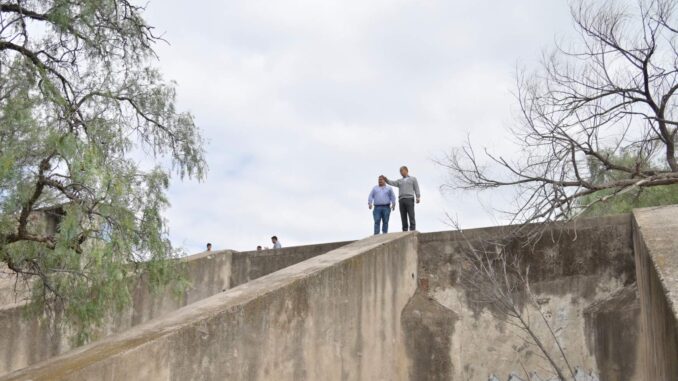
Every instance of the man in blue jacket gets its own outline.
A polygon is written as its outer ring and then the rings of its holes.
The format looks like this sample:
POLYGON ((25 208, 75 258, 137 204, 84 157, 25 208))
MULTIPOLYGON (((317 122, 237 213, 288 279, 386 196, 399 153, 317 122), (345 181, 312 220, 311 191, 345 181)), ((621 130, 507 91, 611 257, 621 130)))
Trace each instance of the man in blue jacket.
POLYGON ((418 182, 415 177, 409 176, 409 172, 407 166, 402 166, 400 169, 401 179, 395 180, 384 179, 386 183, 392 186, 398 187, 399 193, 398 199, 403 231, 412 231, 416 230, 415 210, 415 202, 420 203, 420 192, 418 182))
POLYGON ((388 223, 391 210, 395 210, 395 195, 391 187, 387 186, 385 182, 386 180, 384 176, 379 176, 378 181, 378 185, 373 188, 368 197, 368 208, 371 209, 374 207, 373 213, 374 223, 374 233, 375 235, 379 234, 381 224, 381 230, 384 234, 388 232, 388 223))

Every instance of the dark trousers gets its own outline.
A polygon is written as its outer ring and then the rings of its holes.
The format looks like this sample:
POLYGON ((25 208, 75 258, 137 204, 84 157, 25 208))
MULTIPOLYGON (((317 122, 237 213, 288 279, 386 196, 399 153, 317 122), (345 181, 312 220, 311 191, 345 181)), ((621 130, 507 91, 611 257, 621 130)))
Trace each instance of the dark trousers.
POLYGON ((415 211, 415 202, 414 198, 405 197, 407 198, 399 198, 399 208, 402 224, 402 231, 408 231, 408 219, 409 221, 409 230, 412 231, 416 230, 415 211))

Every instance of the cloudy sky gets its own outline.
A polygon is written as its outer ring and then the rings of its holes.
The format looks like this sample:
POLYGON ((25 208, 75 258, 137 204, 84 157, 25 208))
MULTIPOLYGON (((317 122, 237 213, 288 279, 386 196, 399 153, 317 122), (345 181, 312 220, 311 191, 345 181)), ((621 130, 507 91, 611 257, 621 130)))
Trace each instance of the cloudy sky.
MULTIPOLYGON (((515 103, 511 94, 516 68, 534 66, 542 51, 569 34, 571 28, 566 0, 420 0, 281 0, 269 1, 251 0, 205 1, 153 0, 148 5, 147 18, 171 44, 158 46, 159 64, 168 78, 177 81, 179 106, 193 113, 207 141, 208 178, 203 183, 175 181, 170 188, 171 209, 167 212, 173 242, 191 252, 200 251, 209 240, 219 249, 251 250, 259 244, 270 245, 269 236, 277 234, 284 246, 363 238, 371 233, 372 221, 366 198, 379 173, 396 179, 399 165, 408 165, 422 187, 422 203, 416 208, 419 231, 449 230, 444 213, 456 215, 464 228, 500 224, 503 217, 491 209, 503 206, 510 196, 442 193, 439 187, 447 180, 445 170, 433 161, 469 137, 480 147, 487 147, 511 156, 514 150, 504 129, 511 124, 515 103)), ((391 215, 391 231, 400 230, 398 212, 391 215)))

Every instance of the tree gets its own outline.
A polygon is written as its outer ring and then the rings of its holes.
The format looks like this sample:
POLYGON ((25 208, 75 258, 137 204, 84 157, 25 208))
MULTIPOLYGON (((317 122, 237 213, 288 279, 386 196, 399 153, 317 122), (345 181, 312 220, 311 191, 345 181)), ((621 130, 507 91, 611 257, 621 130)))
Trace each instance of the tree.
POLYGON ((115 307, 120 308, 129 302, 128 282, 144 270, 153 286, 164 284, 173 277, 171 258, 177 254, 168 238, 162 211, 168 204, 165 194, 172 173, 202 180, 206 169, 202 139, 191 115, 176 110, 174 84, 165 81, 154 65, 154 45, 162 40, 143 19, 144 8, 125 0, 80 0, 0 1, 0 259, 11 272, 30 284, 32 307, 59 311, 84 334, 115 307), (34 217, 41 208, 59 206, 65 211, 56 231, 50 232, 40 229, 34 217))
POLYGON ((505 244, 500 242, 494 243, 474 243, 467 241, 468 247, 462 254, 462 271, 461 283, 469 297, 476 303, 490 305, 505 317, 507 323, 516 328, 526 337, 515 335, 534 345, 560 380, 568 379, 570 375, 574 378, 574 372, 553 330, 531 290, 529 286, 529 267, 525 268, 520 262, 520 258, 514 254, 506 251, 505 244), (551 339, 557 346, 559 350, 557 355, 550 352, 544 342, 545 338, 540 336, 531 321, 530 314, 530 307, 538 312, 540 321, 548 330, 550 334, 547 339, 551 339), (558 361, 564 361, 566 368, 560 365, 558 361))
MULTIPOLYGON (((629 213, 633 208, 678 204, 678 184, 662 185, 651 187, 642 187, 634 188, 623 194, 615 194, 613 190, 606 189, 584 196, 577 200, 578 205, 589 206, 582 211, 582 215, 589 216, 595 216, 624 213, 629 213)), ((588 170, 592 181, 598 184, 603 184, 610 181, 616 181, 625 177, 624 173, 620 173, 614 170, 606 170, 600 167, 596 161, 589 161, 588 170)), ((621 156, 608 155, 609 160, 617 165, 629 166, 634 164, 634 158, 627 155, 621 156)))
MULTIPOLYGON (((540 276, 531 271, 529 260, 525 255, 525 250, 532 251, 536 247, 525 244, 527 238, 517 230, 511 228, 497 238, 478 236, 467 236, 457 221, 450 219, 452 225, 461 237, 462 246, 459 252, 459 285, 469 303, 489 310, 510 328, 505 331, 510 333, 517 344, 513 347, 528 347, 535 352, 529 351, 543 362, 543 368, 528 370, 522 362, 518 350, 512 361, 516 362, 515 366, 525 376, 525 380, 541 380, 538 373, 549 373, 549 380, 597 381, 594 371, 585 372, 583 368, 573 365, 568 357, 571 353, 562 344, 557 333, 562 327, 545 311, 538 294, 533 291, 532 279, 536 278, 536 285, 540 280, 540 276)), ((543 238, 550 241, 556 239, 553 230, 543 238)), ((512 374, 508 380, 522 380, 517 374, 512 374)), ((498 380, 495 375, 491 375, 489 380, 498 380)))
POLYGON ((453 151, 443 162, 454 177, 448 186, 455 189, 478 190, 515 186, 520 188, 517 208, 512 213, 515 222, 543 221, 574 218, 599 203, 637 190, 678 184, 678 163, 676 157, 676 134, 678 127, 676 96, 678 89, 678 25, 675 0, 640 0, 632 6, 626 1, 592 1, 581 0, 570 3, 571 12, 579 41, 569 46, 558 45, 550 54, 545 55, 539 68, 531 73, 521 73, 517 76, 518 124, 511 131, 516 138, 523 154, 519 159, 510 160, 488 151, 478 154, 471 143, 453 151), (588 171, 593 166, 598 173, 588 171), (625 157, 620 162, 614 157, 625 157))

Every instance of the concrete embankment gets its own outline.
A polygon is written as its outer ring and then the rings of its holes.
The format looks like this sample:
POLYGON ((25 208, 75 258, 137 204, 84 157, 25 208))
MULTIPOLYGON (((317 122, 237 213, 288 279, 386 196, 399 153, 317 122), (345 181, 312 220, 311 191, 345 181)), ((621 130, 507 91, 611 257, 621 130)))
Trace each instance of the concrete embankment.
POLYGON ((365 239, 283 269, 195 303, 147 323, 3 377, 0 380, 178 380, 320 380, 400 380, 406 378, 408 363, 400 319, 403 310, 416 289, 417 253, 417 233, 396 233, 365 239))
MULTIPOLYGON (((104 337, 110 334, 122 332, 132 327, 163 315, 195 302, 288 266, 327 252, 347 244, 347 241, 285 248, 278 250, 269 250, 245 252, 223 251, 206 252, 182 258, 184 275, 191 285, 180 295, 175 294, 169 289, 158 292, 151 292, 143 276, 132 288, 132 305, 127 309, 104 324, 99 336, 104 337)), ((11 294, 14 290, 11 279, 3 279, 4 288, 0 287, 0 299, 8 303, 0 304, 0 375, 16 370, 65 352, 72 348, 69 334, 58 322, 35 318, 27 319, 24 315, 23 303, 13 303, 17 299, 11 294)))

